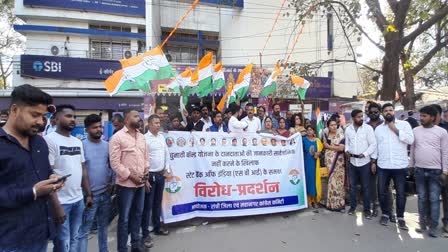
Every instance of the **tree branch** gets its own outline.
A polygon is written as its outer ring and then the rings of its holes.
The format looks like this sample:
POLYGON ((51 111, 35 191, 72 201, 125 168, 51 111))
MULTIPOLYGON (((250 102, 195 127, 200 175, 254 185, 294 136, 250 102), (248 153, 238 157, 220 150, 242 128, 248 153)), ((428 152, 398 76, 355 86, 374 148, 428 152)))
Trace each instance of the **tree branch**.
POLYGON ((425 22, 420 25, 413 31, 402 39, 402 45, 403 47, 413 39, 417 37, 425 31, 427 30, 442 19, 448 15, 448 5, 447 5, 437 11, 434 15, 425 22))
POLYGON ((352 22, 367 39, 377 47, 381 50, 383 51, 386 49, 378 42, 374 41, 364 29, 359 25, 354 17, 350 12, 346 5, 338 1, 329 1, 329 3, 336 4, 342 7, 352 22))
POLYGON ((375 21, 375 22, 377 26, 380 31, 384 31, 388 24, 386 19, 381 10, 381 7, 378 0, 366 0, 367 6, 368 4, 369 10, 373 13, 375 21))
POLYGON ((427 53, 425 55, 423 59, 412 69, 411 70, 412 74, 415 75, 420 71, 428 64, 435 54, 445 47, 448 46, 448 40, 443 41, 445 42, 439 43, 435 46, 427 53))
POLYGON ((411 2, 411 0, 402 0, 398 3, 397 4, 397 11, 395 12, 395 16, 394 23, 397 29, 399 29, 402 33, 406 19, 406 17, 408 13, 411 2))

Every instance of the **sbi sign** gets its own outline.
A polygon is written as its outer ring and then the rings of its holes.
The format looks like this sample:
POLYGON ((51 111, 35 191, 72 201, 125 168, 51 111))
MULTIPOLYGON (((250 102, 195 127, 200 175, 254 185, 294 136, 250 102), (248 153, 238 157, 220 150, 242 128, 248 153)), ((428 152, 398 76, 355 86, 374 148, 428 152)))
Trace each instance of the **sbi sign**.
POLYGON ((45 62, 38 61, 34 61, 33 63, 33 67, 34 71, 39 72, 43 71, 46 72, 62 72, 62 66, 61 62, 51 61, 43 61, 45 62))

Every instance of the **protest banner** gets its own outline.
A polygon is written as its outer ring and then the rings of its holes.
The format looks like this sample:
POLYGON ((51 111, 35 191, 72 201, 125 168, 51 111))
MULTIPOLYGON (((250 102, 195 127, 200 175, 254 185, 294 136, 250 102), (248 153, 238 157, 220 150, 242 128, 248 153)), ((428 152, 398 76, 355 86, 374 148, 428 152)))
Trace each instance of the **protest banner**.
POLYGON ((307 207, 302 141, 299 133, 287 138, 266 134, 245 134, 190 132, 168 132, 166 136, 166 142, 169 148, 170 156, 170 165, 174 174, 166 178, 165 188, 162 209, 163 218, 165 223, 177 222, 197 217, 218 217, 245 216, 298 210, 307 207))

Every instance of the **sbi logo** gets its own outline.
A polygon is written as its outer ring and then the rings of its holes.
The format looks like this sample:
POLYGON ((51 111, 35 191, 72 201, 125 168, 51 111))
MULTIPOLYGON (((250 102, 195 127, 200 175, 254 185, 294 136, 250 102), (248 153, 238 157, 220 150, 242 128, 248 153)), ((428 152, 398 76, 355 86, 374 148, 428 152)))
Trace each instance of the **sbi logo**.
POLYGON ((37 61, 33 62, 33 67, 34 71, 39 72, 43 71, 46 72, 62 72, 62 66, 61 62, 49 61, 44 61, 43 63, 40 61, 37 61))

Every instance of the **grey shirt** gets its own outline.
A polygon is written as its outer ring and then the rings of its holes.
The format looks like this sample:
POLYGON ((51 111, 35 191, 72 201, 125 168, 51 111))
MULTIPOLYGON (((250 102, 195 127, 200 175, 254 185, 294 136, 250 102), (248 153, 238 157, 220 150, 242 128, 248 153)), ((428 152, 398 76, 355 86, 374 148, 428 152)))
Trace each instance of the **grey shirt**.
POLYGON ((112 171, 110 167, 109 158, 109 143, 103 140, 99 143, 95 143, 90 141, 89 139, 85 139, 83 142, 86 164, 88 173, 91 190, 94 196, 96 196, 106 191, 108 187, 112 182, 112 171))

